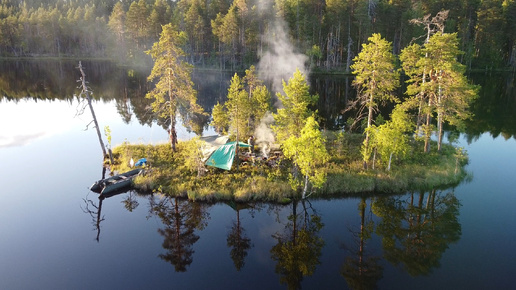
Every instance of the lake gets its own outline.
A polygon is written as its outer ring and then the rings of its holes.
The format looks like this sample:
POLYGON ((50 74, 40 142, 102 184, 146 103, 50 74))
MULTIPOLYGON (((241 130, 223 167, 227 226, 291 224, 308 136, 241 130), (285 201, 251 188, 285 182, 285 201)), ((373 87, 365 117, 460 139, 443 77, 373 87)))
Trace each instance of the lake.
MULTIPOLYGON (((412 192, 394 196, 381 194, 359 197, 325 200, 310 199, 286 205, 256 203, 242 204, 225 203, 207 204, 165 197, 158 194, 142 195, 132 191, 101 200, 87 188, 103 174, 101 150, 87 110, 80 114, 83 103, 75 96, 78 73, 70 62, 0 62, 0 157, 1 163, 0 258, 0 289, 371 289, 512 289, 516 281, 516 119, 516 94, 513 75, 473 75, 472 79, 483 86, 480 98, 472 108, 476 117, 458 137, 458 144, 468 151, 470 162, 467 168, 473 178, 456 187, 428 192, 412 192)), ((125 141, 148 144, 167 141, 167 134, 161 122, 148 115, 148 102, 142 98, 147 88, 145 71, 131 70, 108 64, 86 63, 87 75, 97 100, 93 104, 101 127, 107 126, 111 129, 113 146, 125 141)), ((317 77, 310 80, 321 96, 320 109, 326 117, 326 127, 338 127, 342 120, 338 108, 348 97, 343 78, 317 77)), ((228 82, 217 80, 217 72, 204 73, 197 72, 200 103, 207 108, 223 98, 228 82)), ((181 140, 195 135, 182 127, 177 134, 181 140)))

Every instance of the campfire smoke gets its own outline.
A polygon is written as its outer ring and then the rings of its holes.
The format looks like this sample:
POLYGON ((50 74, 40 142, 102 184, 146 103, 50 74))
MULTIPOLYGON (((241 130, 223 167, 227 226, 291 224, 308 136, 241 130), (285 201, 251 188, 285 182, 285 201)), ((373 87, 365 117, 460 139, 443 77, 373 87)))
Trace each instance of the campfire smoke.
POLYGON ((275 141, 274 135, 270 126, 274 121, 273 115, 269 111, 260 121, 259 125, 256 128, 254 133, 255 135, 256 143, 262 148, 261 150, 264 157, 268 158, 271 148, 271 146, 275 141))
MULTIPOLYGON (((260 56, 260 60, 257 67, 261 79, 272 83, 272 89, 275 93, 283 91, 282 81, 286 82, 292 77, 297 68, 306 76, 306 68, 305 64, 308 58, 307 56, 301 53, 297 52, 295 46, 291 43, 288 33, 289 29, 287 23, 275 14, 268 17, 274 17, 273 25, 261 36, 267 45, 265 51, 261 52, 260 56)), ((268 11, 268 13, 275 10, 272 0, 261 1, 261 11, 268 11)), ((279 108, 282 104, 276 104, 279 108)))

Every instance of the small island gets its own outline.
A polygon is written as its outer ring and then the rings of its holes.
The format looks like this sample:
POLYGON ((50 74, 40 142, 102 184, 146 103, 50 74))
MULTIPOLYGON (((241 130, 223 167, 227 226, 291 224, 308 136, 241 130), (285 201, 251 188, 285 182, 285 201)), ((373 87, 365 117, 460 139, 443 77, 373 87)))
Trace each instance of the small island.
POLYGON ((148 80, 155 82, 155 87, 145 96, 153 101, 152 110, 169 125, 170 144, 150 145, 122 144, 114 149, 113 170, 126 171, 135 159, 146 158, 148 166, 145 174, 134 179, 137 189, 187 198, 194 201, 219 201, 223 200, 284 202, 309 196, 326 197, 376 192, 399 193, 410 191, 424 191, 456 185, 467 176, 463 166, 467 163, 467 155, 462 148, 443 143, 444 123, 460 130, 464 120, 470 118, 469 105, 477 96, 478 87, 470 84, 464 75, 465 67, 456 60, 459 54, 457 34, 439 32, 429 35, 424 45, 414 44, 403 49, 399 57, 401 68, 392 52, 392 44, 376 33, 371 36, 351 65, 357 96, 345 110, 354 114, 340 132, 331 132, 323 129, 318 123, 325 118, 314 111, 319 97, 311 94, 304 73, 297 69, 288 81, 283 81, 283 90, 276 94, 274 102, 268 89, 258 77, 254 66, 250 67, 241 78, 236 72, 230 83, 225 103, 216 103, 211 112, 211 126, 222 136, 227 136, 226 141, 212 147, 213 151, 224 147, 225 166, 214 166, 222 159, 206 153, 210 146, 206 139, 199 137, 179 143, 176 132, 176 124, 178 117, 187 129, 202 133, 202 128, 195 128, 195 119, 209 116, 197 103, 195 90, 190 76, 192 68, 180 56, 185 54, 176 44, 182 35, 173 25, 165 25, 159 41, 148 52, 156 62, 148 80), (407 86, 406 95, 400 96, 395 91, 400 85, 401 71, 405 76, 407 86), (392 103, 390 114, 379 114, 380 104, 392 103), (430 138, 435 134, 437 141, 430 138))
MULTIPOLYGON (((257 147, 256 161, 244 161, 229 171, 209 166, 204 166, 202 162, 202 142, 197 138, 188 141, 178 142, 178 150, 175 154, 168 143, 154 145, 132 144, 125 143, 114 148, 115 164, 112 169, 122 172, 130 170, 130 160, 142 157, 147 158, 146 173, 135 178, 135 189, 144 192, 160 192, 167 195, 184 197, 194 201, 214 202, 219 201, 234 201, 241 202, 258 201, 286 203, 302 197, 303 186, 292 186, 292 161, 282 156, 273 156, 268 159, 262 159, 259 152, 262 148, 257 147)), ((345 134, 332 132, 327 134, 327 144, 330 157, 327 163, 321 165, 318 169, 325 173, 326 179, 321 187, 308 189, 308 195, 315 198, 345 197, 373 193, 402 193, 412 191, 427 191, 431 189, 444 188, 457 185, 469 176, 464 168, 468 160, 464 151, 449 144, 444 144, 439 152, 436 149, 424 154, 420 149, 424 141, 414 141, 410 146, 408 157, 390 170, 386 170, 386 164, 378 159, 374 169, 364 170, 360 150, 364 137, 360 134, 345 134)), ((244 152, 243 156, 249 156, 246 148, 241 148, 244 152)))

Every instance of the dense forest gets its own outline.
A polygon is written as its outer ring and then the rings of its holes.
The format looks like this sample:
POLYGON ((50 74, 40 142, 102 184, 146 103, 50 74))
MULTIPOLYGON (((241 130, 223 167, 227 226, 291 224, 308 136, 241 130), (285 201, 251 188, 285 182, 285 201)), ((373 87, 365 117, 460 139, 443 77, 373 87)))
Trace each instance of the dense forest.
POLYGON ((305 62, 314 69, 336 71, 349 71, 352 59, 359 53, 361 46, 374 33, 379 33, 392 44, 393 53, 398 56, 402 49, 413 43, 423 43, 426 34, 424 25, 412 19, 423 19, 427 15, 435 15, 442 10, 450 10, 443 32, 457 32, 460 41, 459 49, 464 52, 459 61, 471 69, 511 69, 516 67, 516 0, 264 0, 138 0, 0 0, 0 57, 74 57, 111 58, 125 63, 142 64, 151 60, 145 53, 158 39, 163 25, 173 23, 188 37, 184 49, 193 65, 234 70, 247 68, 258 61, 268 51, 281 52, 285 45, 292 45, 297 53, 306 55, 305 62), (283 36, 289 43, 277 43, 283 36))

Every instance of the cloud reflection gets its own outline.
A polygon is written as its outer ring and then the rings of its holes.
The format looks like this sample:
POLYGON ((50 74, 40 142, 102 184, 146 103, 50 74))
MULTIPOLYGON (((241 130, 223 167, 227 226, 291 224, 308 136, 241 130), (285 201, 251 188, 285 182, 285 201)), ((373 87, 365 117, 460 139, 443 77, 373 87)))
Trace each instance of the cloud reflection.
POLYGON ((38 132, 38 133, 10 136, 0 136, 0 148, 17 147, 26 145, 37 139, 38 139, 44 136, 46 134, 43 132, 38 132))

